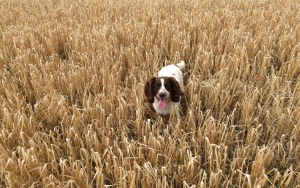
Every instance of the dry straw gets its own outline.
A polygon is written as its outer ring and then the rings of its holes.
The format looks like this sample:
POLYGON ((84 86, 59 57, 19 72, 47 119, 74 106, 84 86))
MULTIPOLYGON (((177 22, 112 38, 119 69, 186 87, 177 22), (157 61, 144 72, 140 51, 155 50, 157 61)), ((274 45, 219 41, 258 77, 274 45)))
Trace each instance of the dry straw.
POLYGON ((83 1, 12 0, 0 2, 0 65, 1 69, 0 100, 0 187, 196 187, 297 187, 300 183, 300 78, 300 24, 300 4, 297 0, 277 1, 266 0, 232 1, 187 1, 183 0, 167 1, 121 0, 117 1, 97 0, 83 1), (158 116, 150 109, 143 96, 143 88, 145 81, 165 65, 175 63, 182 59, 186 61, 187 67, 184 73, 185 91, 181 117, 171 115, 169 120, 158 116))

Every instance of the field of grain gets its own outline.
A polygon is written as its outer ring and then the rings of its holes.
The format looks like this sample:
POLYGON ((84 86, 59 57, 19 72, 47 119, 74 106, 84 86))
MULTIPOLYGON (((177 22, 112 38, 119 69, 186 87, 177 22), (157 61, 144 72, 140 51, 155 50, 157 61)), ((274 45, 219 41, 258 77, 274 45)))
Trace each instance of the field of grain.
POLYGON ((151 0, 79 0, 0 0, 0 6, 0 127, 0 187, 190 187, 300 187, 300 10, 300 2, 296 0, 190 0, 151 0), (187 63, 184 72, 185 95, 180 118, 171 114, 168 120, 154 114, 145 100, 143 91, 144 83, 164 65, 176 63, 182 59, 187 63))

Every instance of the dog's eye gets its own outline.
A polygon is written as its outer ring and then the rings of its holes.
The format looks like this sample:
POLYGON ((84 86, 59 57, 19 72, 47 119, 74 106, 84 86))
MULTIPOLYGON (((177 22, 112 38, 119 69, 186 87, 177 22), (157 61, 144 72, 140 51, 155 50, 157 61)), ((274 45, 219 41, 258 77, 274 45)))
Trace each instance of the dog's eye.
POLYGON ((169 83, 165 83, 165 87, 166 89, 170 89, 170 87, 171 87, 169 83))
POLYGON ((156 83, 155 86, 155 88, 160 88, 161 87, 161 83, 156 83))

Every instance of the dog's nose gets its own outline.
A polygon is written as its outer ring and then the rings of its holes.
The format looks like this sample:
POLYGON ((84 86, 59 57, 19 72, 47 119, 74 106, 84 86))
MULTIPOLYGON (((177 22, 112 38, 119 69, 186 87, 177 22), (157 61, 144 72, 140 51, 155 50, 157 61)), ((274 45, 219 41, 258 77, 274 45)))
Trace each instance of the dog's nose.
POLYGON ((164 93, 160 93, 159 96, 161 98, 165 98, 166 96, 166 94, 164 93))

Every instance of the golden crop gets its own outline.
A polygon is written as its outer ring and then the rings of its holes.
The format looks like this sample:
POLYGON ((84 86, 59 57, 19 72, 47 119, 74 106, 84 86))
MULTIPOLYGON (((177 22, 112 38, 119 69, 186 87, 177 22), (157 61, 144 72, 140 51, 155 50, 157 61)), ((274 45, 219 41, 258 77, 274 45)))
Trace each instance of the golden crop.
POLYGON ((156 0, 152 1, 140 0, 79 0, 0 0, 0 7, 0 123, 0 187, 196 187, 295 187, 300 184, 300 12, 300 3, 296 0, 213 0, 156 0), (182 59, 188 65, 184 72, 185 94, 181 117, 171 116, 167 119, 155 115, 144 100, 143 84, 164 65, 175 63, 182 59))

